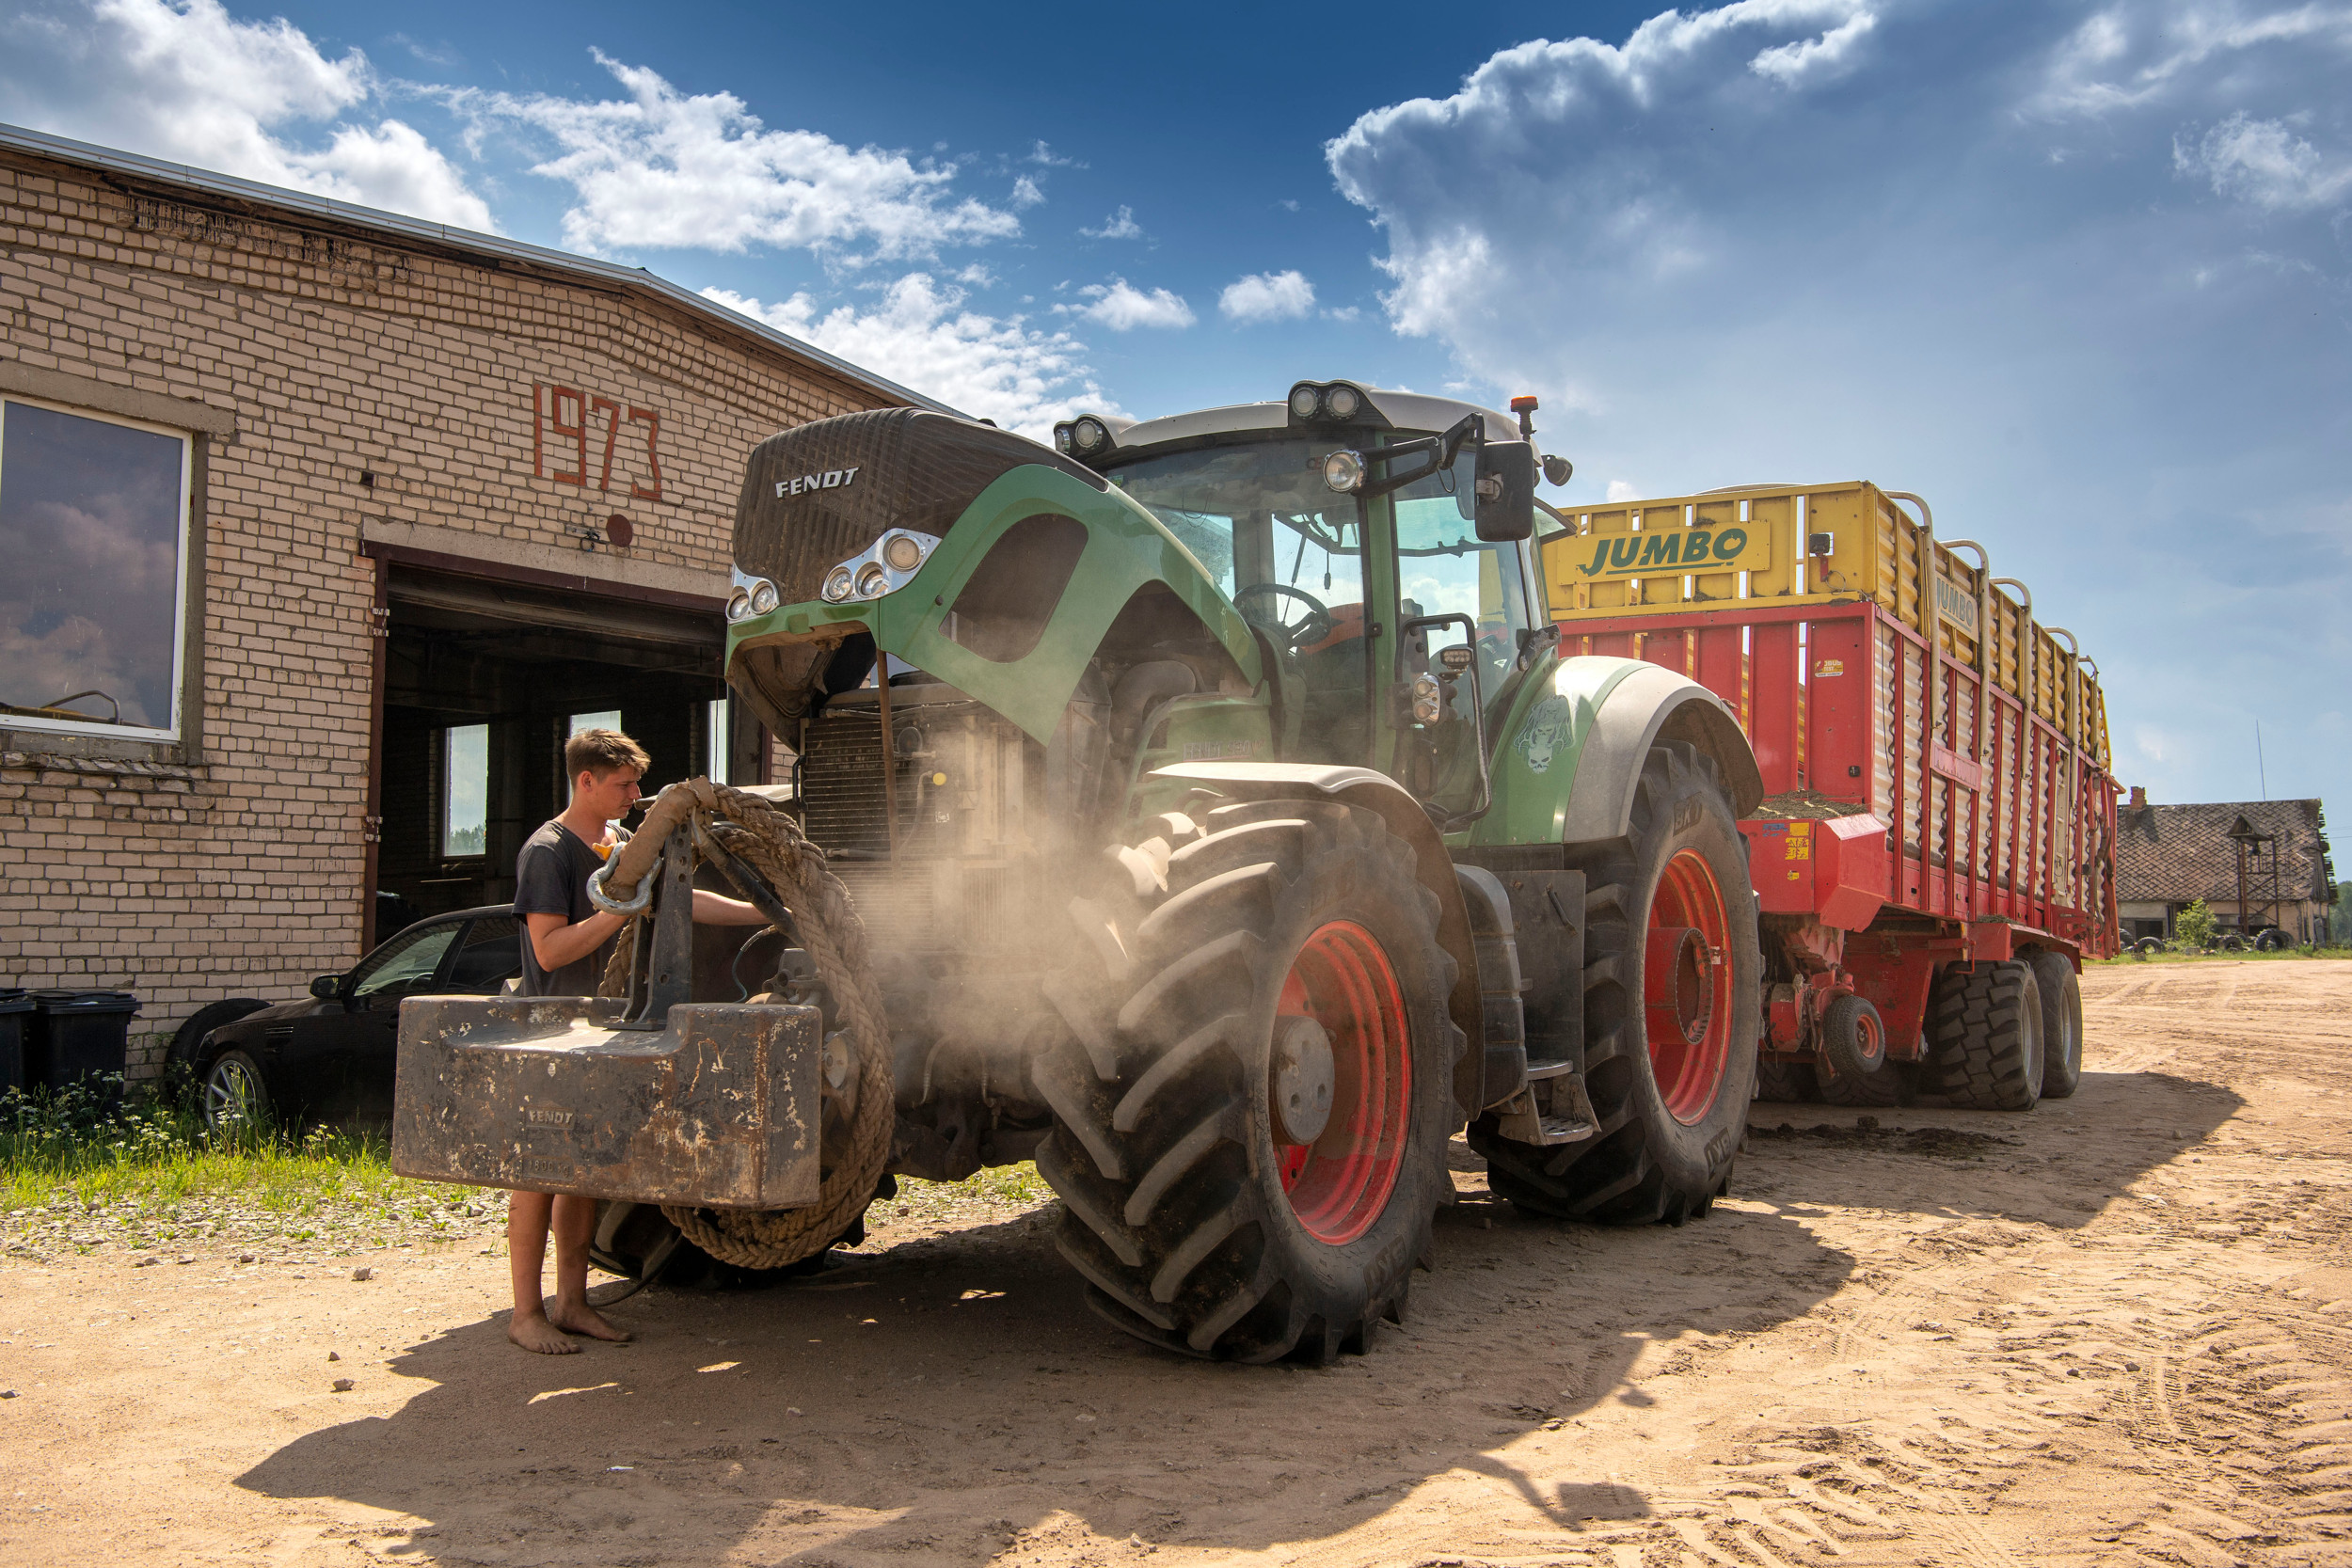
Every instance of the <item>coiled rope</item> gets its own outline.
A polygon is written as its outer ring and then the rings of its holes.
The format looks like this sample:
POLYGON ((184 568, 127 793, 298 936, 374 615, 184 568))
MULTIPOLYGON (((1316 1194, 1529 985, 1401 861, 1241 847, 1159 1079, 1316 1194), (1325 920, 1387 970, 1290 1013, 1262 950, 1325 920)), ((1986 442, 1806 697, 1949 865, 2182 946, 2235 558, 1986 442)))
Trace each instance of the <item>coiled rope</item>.
MULTIPOLYGON (((850 1121, 849 1148, 819 1151, 824 1169, 817 1203, 778 1211, 718 1210, 662 1205, 662 1212, 692 1243, 723 1261, 756 1270, 783 1267, 825 1250, 860 1218, 882 1177, 896 1118, 889 1037, 882 992, 870 971, 865 929, 845 888, 790 816, 761 796, 697 778, 668 786, 659 795, 631 844, 615 856, 608 891, 626 901, 675 829, 695 821, 760 875, 796 920, 798 938, 833 998, 835 1016, 856 1053, 858 1092, 850 1121)), ((626 925, 599 987, 600 997, 627 996, 635 932, 626 925)))

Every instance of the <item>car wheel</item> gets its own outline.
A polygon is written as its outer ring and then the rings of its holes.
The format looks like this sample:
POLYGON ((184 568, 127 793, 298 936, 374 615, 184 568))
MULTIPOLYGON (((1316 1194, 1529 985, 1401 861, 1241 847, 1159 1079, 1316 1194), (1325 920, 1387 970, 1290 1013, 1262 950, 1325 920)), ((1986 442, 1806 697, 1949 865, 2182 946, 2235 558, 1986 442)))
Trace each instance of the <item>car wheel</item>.
POLYGON ((167 1063, 194 1065, 199 1058, 207 1037, 215 1030, 262 1009, 268 1003, 250 997, 220 1000, 207 1005, 189 1017, 176 1031, 167 1056, 167 1063))
POLYGON ((266 1119, 271 1105, 266 1081, 258 1062, 243 1050, 232 1048, 219 1053, 206 1068, 201 1085, 200 1112, 208 1130, 223 1132, 266 1119))

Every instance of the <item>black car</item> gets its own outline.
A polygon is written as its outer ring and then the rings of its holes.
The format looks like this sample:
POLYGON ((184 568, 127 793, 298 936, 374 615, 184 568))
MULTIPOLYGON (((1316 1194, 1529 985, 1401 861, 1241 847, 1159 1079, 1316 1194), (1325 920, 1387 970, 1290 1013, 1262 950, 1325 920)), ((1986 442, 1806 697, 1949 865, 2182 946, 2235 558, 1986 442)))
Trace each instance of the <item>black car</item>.
POLYGON ((171 1056, 187 1064, 199 1085, 202 1115, 215 1127, 267 1110, 293 1124, 331 1117, 389 1114, 394 1082, 399 1004, 409 994, 494 994, 520 972, 521 926, 508 904, 439 914, 399 930, 347 972, 315 977, 308 1000, 271 1005, 245 998, 213 1004, 190 1019, 176 1037, 171 1056))

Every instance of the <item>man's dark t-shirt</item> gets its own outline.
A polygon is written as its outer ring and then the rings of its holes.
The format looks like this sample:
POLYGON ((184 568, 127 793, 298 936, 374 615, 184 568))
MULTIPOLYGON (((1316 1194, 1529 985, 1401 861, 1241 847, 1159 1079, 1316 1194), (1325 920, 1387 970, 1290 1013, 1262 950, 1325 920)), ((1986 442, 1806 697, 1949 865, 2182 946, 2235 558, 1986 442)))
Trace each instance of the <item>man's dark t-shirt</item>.
MULTIPOLYGON (((618 937, 610 939, 591 954, 548 974, 541 969, 529 935, 527 916, 533 913, 561 914, 568 924, 580 924, 596 911, 587 894, 587 879, 604 863, 596 850, 557 819, 551 819, 531 836, 517 857, 514 909, 523 925, 521 994, 537 996, 595 995, 618 937)), ((627 834, 615 832, 616 840, 626 841, 627 834)))

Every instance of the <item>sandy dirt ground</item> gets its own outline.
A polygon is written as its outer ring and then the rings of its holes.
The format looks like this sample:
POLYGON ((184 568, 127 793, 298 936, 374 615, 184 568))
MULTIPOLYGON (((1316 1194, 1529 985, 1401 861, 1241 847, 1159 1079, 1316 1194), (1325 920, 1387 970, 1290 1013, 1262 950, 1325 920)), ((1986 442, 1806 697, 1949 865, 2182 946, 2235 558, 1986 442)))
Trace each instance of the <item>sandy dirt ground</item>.
POLYGON ((1046 1240, 1050 1213, 882 1241, 816 1281, 750 1293, 647 1292, 613 1309, 640 1341, 550 1360, 510 1350, 498 1307, 504 1263, 472 1243, 327 1263, 134 1267, 122 1255, 0 1264, 0 1560, 14 1563, 1063 1565, 1110 1563, 1753 1565, 2352 1564, 2352 962, 2117 966, 2087 978, 2089 1070, 2078 1097, 2023 1116, 1899 1109, 1861 1129, 1856 1112, 1758 1104, 1731 1201, 1689 1227, 1609 1232, 1528 1222, 1491 1201, 1469 1158, 1406 1323, 1330 1370, 1245 1369, 1180 1362, 1126 1340, 1090 1317, 1046 1240))

